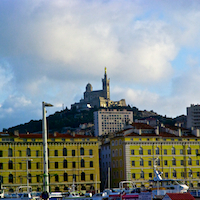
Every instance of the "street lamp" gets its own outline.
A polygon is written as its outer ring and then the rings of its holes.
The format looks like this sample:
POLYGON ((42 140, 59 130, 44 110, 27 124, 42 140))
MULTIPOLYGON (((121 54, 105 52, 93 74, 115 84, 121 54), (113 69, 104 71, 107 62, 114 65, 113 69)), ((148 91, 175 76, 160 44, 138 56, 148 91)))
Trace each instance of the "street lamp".
POLYGON ((47 133, 46 116, 46 111, 45 107, 51 107, 54 105, 44 102, 42 102, 43 118, 43 127, 42 125, 43 130, 42 135, 43 133, 43 160, 44 170, 43 187, 43 191, 49 193, 49 183, 48 166, 48 160, 47 143, 47 133))

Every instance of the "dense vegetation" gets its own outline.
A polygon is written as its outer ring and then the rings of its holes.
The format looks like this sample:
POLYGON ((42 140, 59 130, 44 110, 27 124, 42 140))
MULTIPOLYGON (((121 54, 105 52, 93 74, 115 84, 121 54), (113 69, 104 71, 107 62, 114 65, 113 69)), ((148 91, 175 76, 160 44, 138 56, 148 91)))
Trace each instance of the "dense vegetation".
MULTIPOLYGON (((64 127, 68 127, 75 128, 84 123, 93 123, 93 112, 98 110, 97 108, 93 108, 89 110, 80 111, 75 109, 70 110, 66 108, 66 109, 59 112, 54 113, 54 114, 47 117, 47 123, 48 129, 52 131, 56 131, 60 132, 64 127)), ((126 109, 132 111, 133 111, 133 116, 134 120, 136 119, 140 119, 148 117, 153 117, 157 119, 161 122, 165 124, 174 125, 174 124, 177 120, 177 118, 175 119, 164 117, 152 111, 139 111, 138 108, 134 107, 126 106, 128 107, 113 107, 121 110, 126 109)), ((42 130, 42 120, 31 120, 29 123, 21 124, 14 127, 9 128, 8 130, 9 132, 13 132, 18 129, 19 133, 24 133, 28 132, 32 133, 37 132, 41 132, 42 130)), ((183 118, 186 116, 182 116, 183 118)))

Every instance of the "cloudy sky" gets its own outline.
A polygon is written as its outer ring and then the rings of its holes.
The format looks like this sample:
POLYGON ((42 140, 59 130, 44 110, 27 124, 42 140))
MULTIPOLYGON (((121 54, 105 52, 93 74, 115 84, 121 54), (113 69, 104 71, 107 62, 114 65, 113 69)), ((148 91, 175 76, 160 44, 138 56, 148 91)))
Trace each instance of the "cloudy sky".
POLYGON ((186 113, 186 107, 200 102, 200 28, 199 24, 200 16, 200 2, 193 0, 178 0, 174 1, 162 0, 58 0, 0 0, 0 7, 0 130, 33 120, 38 120, 42 118, 42 100, 51 103, 55 106, 47 109, 49 114, 62 110, 62 106, 70 108, 71 104, 81 99, 87 83, 91 83, 95 91, 102 88, 101 78, 103 78, 105 65, 111 82, 111 99, 116 101, 125 98, 127 103, 140 109, 153 110, 159 114, 175 117, 186 113))

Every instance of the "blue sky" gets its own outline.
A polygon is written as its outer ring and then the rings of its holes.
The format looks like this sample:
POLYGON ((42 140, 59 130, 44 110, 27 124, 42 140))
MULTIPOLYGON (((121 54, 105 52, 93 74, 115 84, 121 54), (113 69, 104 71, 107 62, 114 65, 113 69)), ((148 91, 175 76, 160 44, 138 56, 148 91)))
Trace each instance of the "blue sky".
POLYGON ((87 0, 32 0, 26 1, 0 0, 0 7, 0 89, 1 93, 0 100, 0 130, 13 126, 42 118, 42 100, 54 104, 54 108, 49 108, 47 114, 51 114, 62 109, 62 105, 69 108, 72 103, 77 102, 82 98, 85 87, 88 82, 92 84, 94 90, 99 90, 102 86, 101 79, 104 73, 104 67, 107 66, 107 73, 111 83, 111 99, 116 101, 125 98, 127 103, 142 110, 153 110, 159 114, 175 117, 186 113, 186 106, 199 103, 200 95, 199 91, 200 79, 199 56, 200 48, 200 27, 198 26, 200 17, 200 2, 193 0, 162 1, 156 0, 109 0, 105 1, 87 0))

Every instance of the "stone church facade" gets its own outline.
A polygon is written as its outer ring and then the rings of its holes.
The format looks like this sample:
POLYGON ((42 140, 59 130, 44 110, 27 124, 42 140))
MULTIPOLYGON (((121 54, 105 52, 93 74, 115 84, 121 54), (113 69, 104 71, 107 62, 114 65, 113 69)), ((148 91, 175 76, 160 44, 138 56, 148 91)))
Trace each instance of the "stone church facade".
POLYGON ((93 91, 93 88, 91 84, 89 82, 86 86, 86 90, 84 93, 84 99, 82 99, 77 103, 72 104, 71 107, 71 108, 76 107, 76 109, 82 110, 97 106, 96 107, 98 108, 103 107, 108 108, 106 107, 117 106, 126 106, 126 104, 125 99, 121 99, 120 101, 114 101, 110 100, 110 79, 107 78, 107 71, 105 67, 104 79, 103 77, 102 82, 102 90, 97 90, 93 91))

